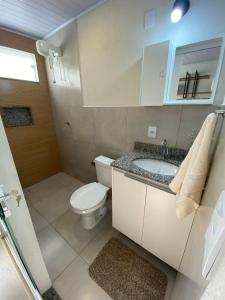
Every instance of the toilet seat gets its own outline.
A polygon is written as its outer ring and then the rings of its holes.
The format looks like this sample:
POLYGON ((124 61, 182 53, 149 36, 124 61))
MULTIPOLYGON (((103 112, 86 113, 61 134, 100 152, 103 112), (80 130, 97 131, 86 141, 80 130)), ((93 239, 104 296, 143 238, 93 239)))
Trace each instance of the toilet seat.
POLYGON ((94 211, 102 206, 106 199, 106 195, 109 188, 105 186, 100 183, 95 182, 83 186, 77 190, 71 195, 70 202, 72 208, 76 213, 81 214, 89 213, 93 211, 94 211))

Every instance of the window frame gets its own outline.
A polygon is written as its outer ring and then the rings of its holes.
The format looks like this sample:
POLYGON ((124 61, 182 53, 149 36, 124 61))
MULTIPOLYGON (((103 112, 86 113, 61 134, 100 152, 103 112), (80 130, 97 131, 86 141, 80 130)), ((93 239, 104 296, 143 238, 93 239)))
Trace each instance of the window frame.
POLYGON ((10 47, 3 45, 0 44, 0 51, 1 53, 1 48, 5 48, 7 49, 14 50, 16 52, 22 52, 29 55, 33 56, 34 68, 34 72, 36 80, 36 81, 24 79, 9 77, 4 77, 0 76, 0 79, 5 80, 21 81, 23 82, 35 84, 40 84, 40 78, 39 73, 37 60, 36 55, 36 53, 32 52, 26 51, 19 49, 11 47, 10 47))

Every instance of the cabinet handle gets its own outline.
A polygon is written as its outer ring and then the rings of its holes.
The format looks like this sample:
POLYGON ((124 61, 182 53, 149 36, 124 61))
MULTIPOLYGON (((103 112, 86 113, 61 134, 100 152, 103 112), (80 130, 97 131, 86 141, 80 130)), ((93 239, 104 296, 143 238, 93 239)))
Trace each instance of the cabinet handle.
POLYGON ((189 72, 187 72, 186 75, 184 89, 183 94, 183 98, 186 99, 188 94, 188 90, 190 81, 190 77, 191 77, 189 72))
POLYGON ((192 98, 195 98, 197 90, 197 88, 199 80, 199 74, 197 70, 196 69, 195 75, 193 87, 192 94, 192 98))

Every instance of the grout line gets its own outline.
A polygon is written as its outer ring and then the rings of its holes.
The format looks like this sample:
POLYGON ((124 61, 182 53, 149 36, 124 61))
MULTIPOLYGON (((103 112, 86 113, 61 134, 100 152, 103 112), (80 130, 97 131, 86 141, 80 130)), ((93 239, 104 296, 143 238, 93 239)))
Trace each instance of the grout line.
POLYGON ((125 130, 125 137, 126 135, 125 142, 125 146, 127 152, 128 150, 129 144, 128 129, 128 119, 129 111, 129 107, 127 107, 126 110, 125 123, 126 121, 125 130))
POLYGON ((54 280, 52 280, 53 282, 51 283, 55 284, 54 283, 64 272, 67 268, 70 268, 68 267, 72 265, 71 264, 80 256, 78 255, 63 269, 63 270, 58 274, 54 280))
MULTIPOLYGON (((88 246, 89 246, 92 241, 93 243, 94 238, 95 240, 97 236, 101 233, 102 233, 105 228, 104 226, 102 229, 100 229, 99 233, 98 231, 96 235, 94 235, 94 236, 85 246, 82 250, 81 249, 80 256, 83 252, 84 251, 85 251, 88 246)), ((108 222, 110 221, 106 222, 106 225, 108 222)))
POLYGON ((86 262, 85 259, 80 256, 79 256, 82 261, 87 265, 88 265, 88 268, 90 266, 89 263, 86 262))
MULTIPOLYGON (((30 207, 35 210, 35 212, 41 216, 47 223, 47 225, 43 228, 37 232, 35 230, 36 235, 48 226, 51 225, 47 219, 32 205, 30 207)), ((30 211, 29 211, 31 220, 34 227, 34 223, 32 219, 30 211)), ((29 206, 28 209, 29 210, 29 206)))
POLYGON ((183 114, 183 108, 181 105, 180 114, 179 123, 176 134, 176 140, 175 147, 177 148, 179 136, 181 127, 182 120, 183 114))
POLYGON ((80 256, 81 259, 85 261, 86 265, 87 263, 89 267, 91 265, 84 257, 80 256))
POLYGON ((69 212, 69 207, 65 212, 61 214, 51 221, 50 224, 54 227, 53 223, 55 223, 58 219, 62 217, 69 212))
MULTIPOLYGON (((102 233, 102 231, 103 231, 105 227, 102 227, 90 240, 79 253, 79 256, 87 247, 88 246, 89 246, 92 241, 96 238, 98 234, 102 233)), ((108 220, 106 223, 107 225, 108 220)))
POLYGON ((85 260, 86 259, 82 257, 81 254, 87 247, 97 236, 98 235, 101 233, 104 228, 102 228, 88 243, 82 250, 82 251, 78 253, 76 251, 74 252, 78 255, 70 262, 70 265, 69 263, 61 273, 60 271, 60 274, 54 279, 53 284, 57 279, 58 278, 59 278, 66 269, 79 257, 87 266, 88 264, 88 268, 91 264, 89 264, 89 262, 85 260))
MULTIPOLYGON (((48 223, 48 221, 43 217, 46 221, 46 222, 49 224, 40 230, 41 231, 35 232, 37 238, 37 234, 38 234, 43 231, 48 227, 51 227, 63 240, 71 249, 75 254, 75 256, 73 260, 58 274, 54 280, 52 280, 53 284, 57 279, 57 278, 61 276, 62 274, 79 256, 79 255, 71 246, 57 230, 53 227, 51 223, 48 223)), ((44 262, 47 270, 48 271, 47 265, 45 261, 44 262)), ((37 239, 40 249, 41 251, 41 249, 38 239, 37 239)), ((43 253, 42 255, 43 259, 44 260, 43 253)), ((32 222, 33 224, 33 221, 32 222)), ((42 253, 42 250, 41 252, 42 253)))

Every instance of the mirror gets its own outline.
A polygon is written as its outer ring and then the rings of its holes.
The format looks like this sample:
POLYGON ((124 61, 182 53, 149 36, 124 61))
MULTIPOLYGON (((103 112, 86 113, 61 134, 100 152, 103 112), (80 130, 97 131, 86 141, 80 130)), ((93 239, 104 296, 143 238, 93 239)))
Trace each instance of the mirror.
POLYGON ((213 101, 218 79, 218 74, 220 70, 220 60, 222 48, 222 38, 211 40, 184 46, 176 48, 172 76, 169 98, 173 101, 189 101, 193 100, 208 101, 213 101))

